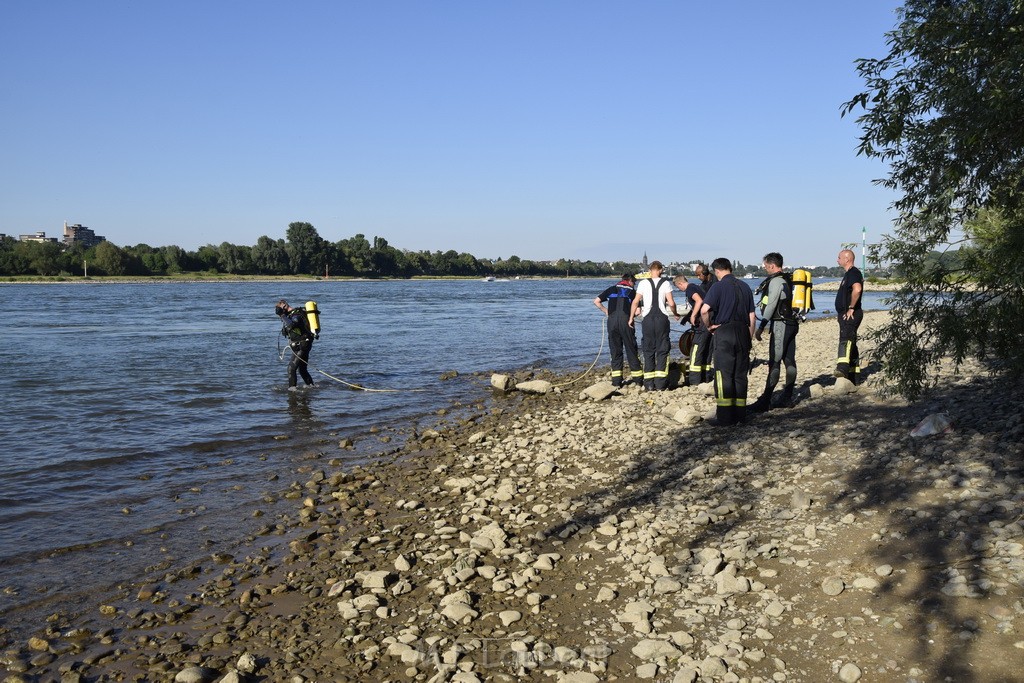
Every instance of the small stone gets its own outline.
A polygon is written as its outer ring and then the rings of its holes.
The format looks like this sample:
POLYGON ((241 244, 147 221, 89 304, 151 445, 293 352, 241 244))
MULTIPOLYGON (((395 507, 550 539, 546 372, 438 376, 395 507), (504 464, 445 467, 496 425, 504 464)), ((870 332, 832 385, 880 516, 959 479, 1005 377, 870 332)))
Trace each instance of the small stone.
POLYGON ((643 664, 637 667, 636 672, 637 678, 641 680, 652 679, 657 676, 658 669, 658 665, 654 662, 643 664))
POLYGON ((828 577, 821 583, 822 591, 827 595, 836 596, 842 593, 845 588, 845 585, 842 579, 838 577, 828 577))
POLYGON ((810 508, 812 503, 811 496, 805 491, 801 490, 797 490, 793 492, 791 499, 791 508, 798 510, 806 510, 810 508))
POLYGON ((631 650, 634 655, 643 660, 654 660, 661 657, 676 658, 680 656, 682 652, 666 641, 662 640, 645 639, 641 641, 635 646, 631 650))
POLYGON ((179 671, 174 678, 174 683, 208 683, 213 680, 219 675, 216 671, 202 667, 196 666, 192 666, 179 671))
POLYGON ((514 610, 507 610, 499 613, 499 618, 504 626, 508 627, 508 626, 521 620, 523 616, 521 612, 514 610))
POLYGON ((862 673, 857 665, 847 662, 849 663, 844 664, 840 670, 839 675, 840 680, 844 683, 855 683, 862 677, 862 673))
POLYGON ((236 663, 236 669, 243 674, 251 674, 255 672, 257 667, 257 661, 254 655, 246 653, 239 657, 236 663))
POLYGON ((885 577, 890 576, 893 572, 893 567, 887 564, 883 564, 875 568, 874 573, 881 577, 885 577))

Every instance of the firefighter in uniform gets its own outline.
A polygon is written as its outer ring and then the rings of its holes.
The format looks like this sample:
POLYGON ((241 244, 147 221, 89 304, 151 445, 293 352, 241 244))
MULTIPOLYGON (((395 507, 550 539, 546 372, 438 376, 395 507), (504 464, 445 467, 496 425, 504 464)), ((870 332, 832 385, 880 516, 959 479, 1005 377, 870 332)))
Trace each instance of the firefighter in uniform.
POLYGON ((863 319, 862 298, 864 281, 862 273, 855 265, 855 256, 853 251, 845 249, 838 253, 837 264, 844 269, 845 273, 837 291, 835 305, 840 331, 836 369, 834 373, 835 377, 845 377, 857 385, 860 371, 857 339, 858 329, 863 319))
POLYGON ((629 324, 629 315, 633 301, 636 295, 634 274, 628 271, 617 284, 607 288, 592 301, 607 317, 606 321, 609 349, 611 357, 611 371, 612 385, 616 387, 623 386, 623 349, 629 365, 631 377, 639 376, 641 368, 635 331, 629 324))
MULTIPOLYGON (((691 353, 689 369, 689 382, 691 386, 704 383, 714 379, 713 359, 713 335, 702 322, 699 308, 691 314, 691 322, 695 329, 695 334, 691 353)), ((695 268, 695 272, 705 296, 717 279, 706 263, 698 263, 695 268)))
POLYGON ((629 326, 634 328, 634 320, 638 308, 642 305, 642 336, 644 385, 645 391, 668 389, 670 340, 669 336, 670 326, 668 314, 676 315, 676 305, 672 295, 672 287, 669 279, 660 277, 664 266, 658 261, 653 261, 650 266, 651 277, 638 282, 637 295, 632 304, 629 319, 629 326))
POLYGON ((733 276, 731 262, 725 258, 718 258, 711 264, 718 279, 706 296, 701 314, 704 323, 714 336, 714 353, 715 385, 717 402, 716 421, 718 425, 725 426, 746 422, 746 401, 748 382, 749 359, 755 322, 753 296, 749 286, 733 276))

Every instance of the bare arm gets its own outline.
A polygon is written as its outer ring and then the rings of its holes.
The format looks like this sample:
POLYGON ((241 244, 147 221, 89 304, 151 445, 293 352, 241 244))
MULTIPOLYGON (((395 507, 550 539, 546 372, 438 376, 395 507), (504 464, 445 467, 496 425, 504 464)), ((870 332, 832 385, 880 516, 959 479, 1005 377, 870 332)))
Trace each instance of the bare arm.
POLYGON ((631 305, 628 323, 630 327, 634 327, 634 319, 637 310, 642 300, 643 295, 638 292, 631 305))
POLYGON ((690 322, 691 326, 695 326, 697 321, 700 316, 703 303, 703 298, 698 294, 694 294, 693 299, 694 302, 693 309, 690 316, 690 322))
POLYGON ((593 304, 603 312, 607 317, 608 311, 605 306, 601 303, 600 297, 594 297, 593 304))
POLYGON ((707 305, 703 305, 700 313, 701 319, 706 329, 712 330, 710 318, 710 314, 711 310, 707 305))

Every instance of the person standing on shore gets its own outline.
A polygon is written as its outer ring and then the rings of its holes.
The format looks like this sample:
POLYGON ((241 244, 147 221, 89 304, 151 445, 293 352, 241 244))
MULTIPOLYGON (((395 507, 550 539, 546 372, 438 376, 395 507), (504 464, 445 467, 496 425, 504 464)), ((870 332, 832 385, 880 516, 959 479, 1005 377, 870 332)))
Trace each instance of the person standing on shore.
POLYGON ((297 373, 302 376, 306 386, 313 386, 314 382, 308 370, 308 361, 313 342, 319 336, 311 331, 306 310, 290 307, 286 300, 281 299, 274 310, 282 322, 282 335, 288 339, 291 356, 288 367, 288 385, 291 390, 297 387, 297 373))
MULTIPOLYGON (((688 363, 689 373, 686 378, 686 384, 692 384, 695 377, 698 385, 703 382, 701 375, 706 362, 701 359, 699 368, 696 367, 698 354, 703 354, 697 342, 707 344, 701 341, 705 329, 700 323, 700 309, 706 294, 702 287, 687 280, 684 275, 676 275, 672 282, 676 289, 683 293, 690 310, 686 317, 687 321, 690 325, 691 336, 688 363)), ((677 322, 680 319, 681 315, 676 315, 677 322)), ((683 350, 682 343, 679 350, 683 350)))
POLYGON ((711 263, 718 280, 708 291, 701 313, 703 324, 714 334, 714 351, 715 385, 717 402, 716 421, 719 426, 728 426, 746 421, 746 403, 748 383, 749 358, 755 322, 753 296, 749 286, 733 276, 731 262, 725 258, 718 258, 711 263))
POLYGON ((608 341, 611 358, 611 384, 619 388, 623 383, 623 350, 630 369, 630 378, 639 376, 641 369, 635 330, 630 324, 630 313, 636 294, 634 273, 626 272, 618 283, 606 289, 593 300, 594 305, 606 315, 608 341))
POLYGON ((776 251, 764 255, 763 266, 769 275, 756 290, 755 297, 759 297, 762 319, 754 335, 755 341, 761 341, 763 330, 769 326, 769 344, 768 375, 764 391, 761 395, 749 408, 752 412, 767 412, 771 407, 772 394, 780 378, 781 366, 785 366, 785 381, 781 398, 781 405, 788 406, 792 400, 797 373, 796 360, 796 338, 799 328, 793 305, 793 287, 783 272, 783 256, 776 251))
POLYGON ((690 309, 688 319, 693 335, 689 358, 689 372, 686 384, 693 385, 704 383, 710 370, 710 334, 702 324, 700 313, 706 293, 701 285, 691 282, 683 275, 679 275, 674 278, 673 283, 675 287, 683 292, 690 309))
MULTIPOLYGON (((699 309, 695 314, 699 325, 695 335, 693 348, 691 350, 689 383, 693 385, 702 384, 714 378, 713 354, 714 338, 707 326, 702 324, 699 309)), ((705 297, 713 284, 717 281, 717 277, 711 271, 707 264, 700 262, 694 269, 705 297)))
POLYGON ((709 292, 711 285, 718 281, 717 277, 705 263, 699 262, 694 269, 696 277, 700 280, 700 283, 705 293, 709 292))
POLYGON ((857 384, 860 372, 857 339, 858 330, 863 318, 862 299, 864 281, 862 273, 855 265, 855 255, 852 250, 844 249, 838 253, 837 264, 844 269, 845 273, 837 291, 835 306, 840 329, 837 364, 834 374, 837 378, 845 378, 857 384))
POLYGON ((640 281, 637 287, 637 295, 632 304, 628 323, 631 328, 635 328, 634 319, 638 308, 642 306, 642 336, 644 389, 648 391, 668 389, 668 379, 670 341, 669 334, 670 328, 668 314, 676 315, 676 305, 672 296, 672 288, 666 277, 662 279, 663 265, 657 260, 650 264, 651 277, 640 281))

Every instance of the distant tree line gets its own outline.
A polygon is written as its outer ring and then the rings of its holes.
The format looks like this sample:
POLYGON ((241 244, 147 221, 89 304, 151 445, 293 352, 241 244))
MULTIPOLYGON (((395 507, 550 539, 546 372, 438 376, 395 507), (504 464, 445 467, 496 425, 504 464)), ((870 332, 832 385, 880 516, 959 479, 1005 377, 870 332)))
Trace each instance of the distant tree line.
POLYGON ((612 264, 566 259, 550 262, 525 260, 513 255, 506 259, 479 259, 470 254, 454 251, 411 251, 394 248, 384 237, 374 237, 372 243, 362 234, 334 242, 322 238, 311 223, 294 222, 289 225, 285 240, 261 236, 253 247, 222 242, 219 246, 205 245, 192 252, 175 245, 156 247, 145 244, 121 247, 107 241, 86 249, 79 244, 68 246, 53 242, 19 241, 9 236, 0 241, 0 275, 75 276, 90 275, 135 276, 171 275, 194 272, 239 275, 281 275, 344 276, 374 278, 407 278, 415 276, 602 276, 637 268, 637 264, 612 264))
MULTIPOLYGON (((527 260, 514 256, 492 260, 454 251, 411 251, 394 248, 384 237, 374 237, 371 243, 363 234, 333 242, 322 238, 309 222, 294 222, 289 225, 284 240, 261 236, 253 246, 237 245, 226 242, 189 251, 175 245, 156 247, 145 244, 121 247, 107 241, 86 249, 79 243, 68 247, 56 242, 19 241, 9 236, 0 241, 0 275, 69 276, 98 275, 121 276, 152 276, 198 273, 241 275, 295 275, 391 278, 466 276, 524 277, 533 276, 582 276, 605 277, 640 271, 641 264, 618 261, 613 263, 563 259, 552 262, 527 260)), ((745 266, 736 261, 733 272, 739 276, 749 273, 762 277, 766 275, 759 264, 745 266)), ((817 267, 812 273, 817 277, 834 277, 843 275, 838 267, 817 267)), ((673 273, 692 274, 688 267, 670 268, 673 273)))

